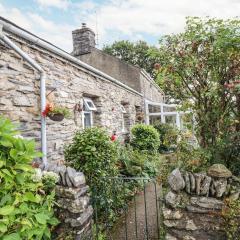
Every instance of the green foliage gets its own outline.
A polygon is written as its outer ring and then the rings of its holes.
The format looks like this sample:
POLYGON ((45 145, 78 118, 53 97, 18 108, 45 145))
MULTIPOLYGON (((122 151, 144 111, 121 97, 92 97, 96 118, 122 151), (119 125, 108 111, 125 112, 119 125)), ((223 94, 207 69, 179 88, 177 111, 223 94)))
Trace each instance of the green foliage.
POLYGON ((217 163, 221 163, 223 164, 232 171, 232 173, 236 175, 240 175, 240 132, 230 132, 218 140, 215 147, 210 149, 212 156, 211 162, 212 164, 217 163))
POLYGON ((99 240, 106 240, 107 239, 106 234, 103 233, 103 231, 99 231, 99 228, 97 231, 97 227, 95 223, 93 226, 93 234, 94 238, 98 239, 99 240))
POLYGON ((132 127, 131 132, 132 134, 131 145, 137 150, 143 151, 147 151, 149 153, 156 153, 160 145, 160 140, 159 135, 157 131, 154 127, 150 125, 140 124, 136 124, 136 125, 132 127))
POLYGON ((209 151, 198 146, 194 146, 190 141, 191 137, 191 133, 182 133, 181 136, 181 140, 178 142, 177 147, 176 155, 177 155, 177 166, 188 171, 194 172, 198 172, 206 170, 206 169, 210 164, 212 155, 209 151))
POLYGON ((164 152, 168 151, 173 150, 176 148, 178 136, 178 130, 174 127, 172 125, 168 124, 160 123, 160 122, 154 124, 154 128, 158 131, 160 137, 160 141, 159 152, 164 152))
MULTIPOLYGON (((129 147, 122 146, 117 142, 112 142, 105 130, 98 128, 88 128, 81 132, 77 132, 71 145, 65 147, 65 159, 76 169, 81 171, 85 174, 92 196, 94 210, 97 211, 99 221, 110 224, 115 221, 118 215, 126 205, 129 198, 135 194, 142 186, 142 182, 127 181, 122 179, 121 177, 155 177, 157 174, 157 166, 158 160, 156 155, 139 152, 129 147)), ((152 139, 159 141, 159 136, 154 128, 150 128, 156 136, 152 139)), ((154 148, 157 149, 158 145, 154 148)))
POLYGON ((117 157, 117 148, 116 144, 110 141, 110 137, 104 129, 95 127, 93 128, 87 128, 82 131, 78 131, 75 135, 71 144, 65 148, 65 159, 76 169, 84 172, 86 177, 89 182, 98 182, 99 178, 108 176, 113 177, 117 175, 118 173, 116 165, 117 157))
POLYGON ((158 177, 164 188, 166 188, 169 186, 167 180, 169 175, 178 165, 177 157, 175 153, 169 153, 167 154, 161 154, 160 156, 160 160, 158 165, 159 177, 158 177))
POLYGON ((227 237, 228 240, 232 240, 239 239, 240 228, 240 224, 239 220, 240 216, 240 200, 234 200, 226 199, 224 203, 224 206, 221 214, 224 220, 224 224, 223 228, 226 233, 227 237))
POLYGON ((58 223, 57 219, 53 216, 54 191, 48 194, 43 194, 44 185, 41 181, 37 182, 34 182, 34 172, 30 164, 31 164, 32 159, 41 155, 35 151, 35 146, 33 141, 29 141, 16 136, 17 133, 14 127, 9 120, 0 117, 0 198, 0 213, 1 217, 0 222, 0 238, 4 240, 8 240, 12 239, 16 240, 27 239, 50 239, 51 237, 50 231, 52 226, 54 226, 58 223))
POLYGON ((159 156, 158 154, 154 155, 151 154, 151 155, 144 152, 140 152, 136 150, 135 150, 130 146, 125 146, 127 147, 121 146, 119 152, 119 163, 120 173, 125 176, 130 177, 141 177, 152 178, 157 176, 158 172, 158 168, 157 168, 159 160, 159 156))
POLYGON ((104 46, 103 51, 109 54, 117 57, 126 62, 144 69, 152 76, 155 76, 156 72, 154 70, 154 64, 158 62, 158 54, 154 53, 158 53, 157 48, 153 46, 149 46, 146 42, 142 41, 140 41, 133 43, 129 41, 123 41, 125 40, 121 41, 117 41, 115 42, 111 45, 104 46))
POLYGON ((106 218, 114 216, 114 211, 118 206, 119 202, 115 198, 119 197, 118 195, 114 196, 114 194, 111 189, 112 180, 108 177, 116 177, 119 173, 116 165, 117 161, 117 146, 114 142, 110 141, 110 138, 106 131, 103 129, 95 127, 96 128, 88 128, 82 131, 77 132, 74 137, 72 144, 71 144, 65 148, 65 160, 71 164, 76 170, 82 171, 85 175, 89 186, 92 193, 95 197, 95 202, 97 205, 98 214, 101 215, 105 209, 105 205, 109 207, 108 217, 107 215, 106 218), (115 203, 113 200, 114 198, 116 201, 115 203))
POLYGON ((45 172, 44 170, 43 175, 41 179, 44 186, 44 190, 47 192, 53 191, 52 190, 55 186, 59 179, 59 175, 53 172, 45 172))
POLYGON ((240 39, 239 35, 240 19, 227 20, 204 18, 206 19, 194 18, 188 18, 185 32, 166 36, 160 40, 160 46, 158 55, 161 60, 161 66, 158 72, 157 82, 167 95, 169 95, 183 105, 193 110, 195 114, 196 126, 196 132, 200 141, 200 145, 205 148, 215 146, 217 139, 221 137, 221 133, 225 134, 231 126, 239 132, 240 126, 240 99, 239 92, 233 91, 226 86, 235 81, 239 80, 240 74, 240 67, 239 63, 240 57, 240 39), (233 126, 231 120, 237 120, 233 126))
POLYGON ((51 111, 48 112, 48 115, 53 115, 58 113, 64 115, 65 118, 70 118, 71 116, 71 114, 68 108, 58 106, 54 106, 51 110, 51 111))

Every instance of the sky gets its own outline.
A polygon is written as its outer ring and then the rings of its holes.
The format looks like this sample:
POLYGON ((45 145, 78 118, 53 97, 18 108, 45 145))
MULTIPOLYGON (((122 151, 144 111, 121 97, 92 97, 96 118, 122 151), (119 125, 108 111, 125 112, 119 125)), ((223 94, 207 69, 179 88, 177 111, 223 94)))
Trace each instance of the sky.
POLYGON ((88 27, 92 28, 97 35, 97 47, 101 48, 103 46, 121 40, 128 40, 132 41, 143 40, 151 44, 156 45, 160 37, 166 34, 177 33, 184 30, 186 16, 193 16, 204 17, 208 16, 226 19, 235 17, 240 15, 240 0, 0 0, 0 16, 6 18, 29 31, 44 39, 69 52, 72 50, 72 38, 71 31, 81 27, 81 23, 85 22, 88 27))

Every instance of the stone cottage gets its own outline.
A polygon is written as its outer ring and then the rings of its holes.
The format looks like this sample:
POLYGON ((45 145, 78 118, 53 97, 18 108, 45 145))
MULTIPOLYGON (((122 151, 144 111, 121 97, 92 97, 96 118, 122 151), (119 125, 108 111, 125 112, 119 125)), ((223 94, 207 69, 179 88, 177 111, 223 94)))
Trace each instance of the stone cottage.
POLYGON ((128 64, 95 48, 95 36, 92 30, 83 25, 81 29, 73 30, 73 52, 70 54, 5 19, 0 17, 0 113, 18 123, 23 136, 35 139, 37 143, 41 143, 41 125, 46 121, 47 153, 48 161, 56 161, 63 160, 63 146, 71 140, 76 130, 94 126, 104 126, 110 133, 115 130, 120 137, 128 133, 133 124, 145 121, 145 102, 149 101, 161 103, 164 101, 164 94, 146 72, 139 68, 128 64), (41 76, 37 70, 33 68, 31 62, 25 61, 25 55, 35 62, 45 74, 45 94, 47 101, 66 107, 70 110, 72 117, 61 122, 55 122, 47 118, 41 120, 40 95, 43 90, 39 80, 41 76), (21 54, 17 53, 6 40, 18 47, 21 54))

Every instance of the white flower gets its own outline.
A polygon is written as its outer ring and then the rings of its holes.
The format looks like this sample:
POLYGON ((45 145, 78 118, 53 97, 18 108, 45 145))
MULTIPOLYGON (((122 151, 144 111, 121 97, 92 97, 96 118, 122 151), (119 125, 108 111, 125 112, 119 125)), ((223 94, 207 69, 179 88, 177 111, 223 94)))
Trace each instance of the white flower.
POLYGON ((18 134, 14 136, 14 138, 19 139, 24 139, 24 137, 22 135, 18 134))
POLYGON ((59 180, 59 175, 53 172, 49 171, 50 172, 46 171, 43 171, 43 178, 46 180, 51 180, 55 182, 56 184, 59 180))
POLYGON ((33 182, 40 182, 42 179, 43 174, 42 173, 41 169, 37 168, 34 169, 35 172, 32 177, 33 182))

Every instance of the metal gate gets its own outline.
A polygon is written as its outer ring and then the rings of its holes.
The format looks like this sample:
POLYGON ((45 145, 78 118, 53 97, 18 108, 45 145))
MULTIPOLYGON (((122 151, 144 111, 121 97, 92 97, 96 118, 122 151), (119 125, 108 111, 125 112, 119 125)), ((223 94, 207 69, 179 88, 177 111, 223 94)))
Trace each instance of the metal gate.
POLYGON ((161 209, 162 187, 155 179, 135 177, 119 177, 115 178, 104 178, 105 185, 105 189, 112 197, 112 199, 103 199, 96 189, 93 191, 92 202, 94 210, 94 230, 93 232, 94 240, 147 240, 157 240, 162 239, 161 234, 161 209))

